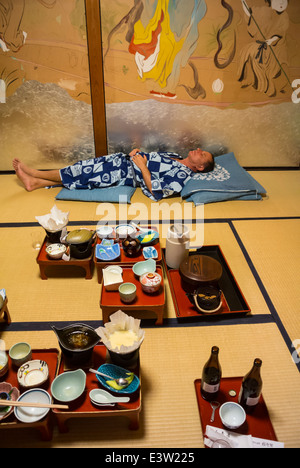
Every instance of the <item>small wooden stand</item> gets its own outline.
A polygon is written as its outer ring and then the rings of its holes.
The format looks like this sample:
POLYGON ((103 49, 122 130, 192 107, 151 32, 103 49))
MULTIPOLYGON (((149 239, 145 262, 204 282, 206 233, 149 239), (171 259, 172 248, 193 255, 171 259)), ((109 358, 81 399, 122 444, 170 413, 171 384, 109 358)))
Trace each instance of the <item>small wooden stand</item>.
POLYGON ((39 252, 36 260, 40 268, 40 275, 43 280, 47 280, 48 278, 45 271, 47 267, 55 266, 58 267, 64 267, 73 266, 80 267, 84 269, 86 274, 84 279, 92 279, 93 273, 93 253, 88 257, 84 259, 76 259, 71 257, 69 261, 65 261, 61 259, 57 260, 49 258, 46 252, 47 243, 47 239, 46 237, 39 252))
POLYGON ((129 282, 135 284, 137 288, 137 292, 136 299, 132 302, 134 303, 126 304, 122 302, 118 291, 106 291, 102 282, 102 286, 100 302, 100 307, 102 311, 103 323, 107 323, 111 314, 121 309, 122 310, 130 315, 130 311, 138 312, 139 311, 151 311, 156 314, 157 318, 155 325, 163 325, 163 317, 165 305, 165 292, 162 267, 158 264, 156 271, 162 276, 162 283, 159 291, 154 294, 146 294, 142 289, 140 282, 135 276, 132 270, 132 267, 122 266, 123 270, 123 279, 124 283, 129 282))
POLYGON ((11 317, 7 306, 8 300, 7 298, 6 298, 2 307, 0 311, 0 321, 3 321, 9 324, 11 323, 11 317))
MULTIPOLYGON (((93 388, 97 388, 101 385, 94 374, 87 371, 86 374, 86 390, 81 397, 73 402, 69 403, 69 410, 52 409, 52 411, 60 433, 65 433, 69 431, 68 420, 75 418, 89 418, 112 417, 118 417, 122 416, 126 417, 129 421, 128 429, 133 430, 139 430, 139 417, 141 409, 141 388, 132 394, 125 395, 130 397, 130 401, 127 403, 118 404, 113 407, 97 406, 93 405, 89 397, 89 393, 93 388)), ((106 362, 106 347, 102 344, 95 346, 93 354, 94 367, 97 369, 106 362)), ((64 372, 64 367, 63 356, 58 370, 57 375, 59 375, 64 372)), ((141 381, 140 372, 140 363, 138 362, 137 366, 133 371, 139 378, 141 381)))

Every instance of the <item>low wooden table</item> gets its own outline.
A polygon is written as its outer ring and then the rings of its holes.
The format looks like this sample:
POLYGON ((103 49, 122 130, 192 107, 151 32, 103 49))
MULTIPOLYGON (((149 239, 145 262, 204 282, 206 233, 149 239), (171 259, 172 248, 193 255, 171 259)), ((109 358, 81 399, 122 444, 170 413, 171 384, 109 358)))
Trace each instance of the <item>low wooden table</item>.
POLYGON ((165 305, 165 291, 162 267, 158 264, 156 270, 162 277, 162 282, 159 292, 152 294, 148 294, 143 291, 139 279, 137 279, 132 269, 132 266, 122 266, 123 270, 123 279, 124 283, 129 282, 134 283, 137 288, 137 295, 133 303, 127 304, 121 301, 120 296, 118 291, 106 291, 102 283, 102 289, 101 293, 100 306, 102 310, 103 319, 103 323, 109 322, 109 317, 112 313, 121 309, 126 313, 133 311, 149 310, 155 313, 157 317, 156 325, 163 325, 163 316, 165 305))
MULTIPOLYGON (((129 419, 129 424, 128 428, 131 430, 137 430, 139 427, 139 416, 141 409, 141 391, 140 387, 136 392, 124 396, 130 396, 130 401, 127 403, 118 404, 112 407, 109 406, 103 407, 93 405, 89 397, 90 391, 95 388, 102 388, 95 374, 87 371, 86 388, 82 396, 75 401, 70 403, 68 410, 53 409, 52 411, 54 415, 60 432, 64 433, 68 432, 67 421, 73 418, 83 418, 116 417, 123 416, 129 419)), ((95 346, 93 354, 93 368, 98 369, 102 364, 106 363, 106 347, 102 344, 95 346)), ((65 371, 64 366, 63 357, 58 370, 58 375, 65 371)), ((133 372, 140 378, 139 371, 140 367, 138 363, 137 368, 130 370, 133 372)))
POLYGON ((84 279, 92 279, 93 273, 93 253, 88 257, 84 259, 76 259, 71 257, 69 261, 65 261, 61 259, 58 260, 52 259, 48 256, 46 252, 47 242, 47 236, 43 243, 39 252, 36 260, 40 268, 40 275, 43 280, 49 279, 45 272, 46 268, 54 266, 57 267, 64 267, 73 266, 80 267, 84 269, 86 274, 84 279))
POLYGON ((5 322, 9 324, 11 323, 11 317, 8 308, 7 304, 8 302, 7 296, 4 301, 3 305, 0 311, 0 320, 5 322))
MULTIPOLYGON (((41 420, 33 423, 22 423, 16 418, 13 412, 5 419, 0 422, 0 430, 17 429, 21 428, 26 429, 33 428, 37 430, 40 436, 43 441, 51 441, 53 434, 53 421, 51 411, 41 420)), ((59 351, 54 348, 52 349, 32 349, 32 360, 36 359, 44 361, 48 364, 49 372, 49 380, 41 387, 51 395, 51 384, 56 375, 59 358, 59 351)), ((19 386, 17 376, 17 369, 12 364, 10 357, 9 358, 9 368, 7 373, 0 378, 0 382, 8 382, 14 387, 18 388, 21 394, 27 391, 19 386)))

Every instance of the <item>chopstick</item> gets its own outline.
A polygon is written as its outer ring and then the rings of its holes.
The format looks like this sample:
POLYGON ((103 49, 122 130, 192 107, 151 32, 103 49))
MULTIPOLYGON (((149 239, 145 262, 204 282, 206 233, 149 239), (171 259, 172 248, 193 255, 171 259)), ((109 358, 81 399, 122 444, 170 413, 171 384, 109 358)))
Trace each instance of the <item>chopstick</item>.
POLYGON ((69 409, 69 406, 65 405, 53 404, 48 404, 29 402, 16 401, 4 400, 0 400, 0 406, 4 406, 11 407, 9 406, 22 407, 42 408, 63 409, 69 409))

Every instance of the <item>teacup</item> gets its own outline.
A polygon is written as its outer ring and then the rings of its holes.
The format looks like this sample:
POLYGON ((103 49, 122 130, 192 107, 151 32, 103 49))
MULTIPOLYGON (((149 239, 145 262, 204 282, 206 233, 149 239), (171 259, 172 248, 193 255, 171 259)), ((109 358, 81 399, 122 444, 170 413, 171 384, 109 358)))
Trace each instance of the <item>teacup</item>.
POLYGON ((119 292, 121 300, 125 303, 129 303, 133 302, 136 297, 136 286, 132 283, 124 283, 119 286, 119 292))
POLYGON ((12 346, 9 351, 9 355, 14 366, 19 367, 26 362, 30 360, 32 356, 32 352, 31 348, 29 344, 25 342, 21 342, 12 346))

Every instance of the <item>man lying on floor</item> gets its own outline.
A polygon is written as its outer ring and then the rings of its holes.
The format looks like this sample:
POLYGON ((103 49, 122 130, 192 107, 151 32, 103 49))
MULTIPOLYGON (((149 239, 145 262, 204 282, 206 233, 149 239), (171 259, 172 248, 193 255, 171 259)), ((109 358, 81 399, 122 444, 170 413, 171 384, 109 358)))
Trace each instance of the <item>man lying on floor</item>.
POLYGON ((59 170, 50 170, 42 171, 30 168, 17 159, 13 159, 13 166, 18 177, 28 191, 55 185, 60 185, 69 189, 89 189, 125 185, 133 187, 140 186, 144 194, 154 201, 179 193, 194 173, 212 171, 214 167, 214 159, 211 153, 198 149, 190 152, 184 160, 178 154, 170 153, 152 152, 148 154, 135 149, 128 155, 121 152, 84 161, 80 161, 72 165, 59 170))

